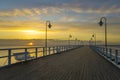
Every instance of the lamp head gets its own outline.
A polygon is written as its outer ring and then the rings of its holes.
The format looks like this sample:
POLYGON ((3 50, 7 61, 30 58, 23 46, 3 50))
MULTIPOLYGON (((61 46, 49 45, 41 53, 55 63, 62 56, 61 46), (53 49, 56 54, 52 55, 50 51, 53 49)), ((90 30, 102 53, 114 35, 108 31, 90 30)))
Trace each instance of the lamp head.
POLYGON ((102 20, 100 20, 99 24, 101 27, 104 23, 103 24, 102 20))
POLYGON ((48 26, 50 28, 53 26, 49 23, 48 26))

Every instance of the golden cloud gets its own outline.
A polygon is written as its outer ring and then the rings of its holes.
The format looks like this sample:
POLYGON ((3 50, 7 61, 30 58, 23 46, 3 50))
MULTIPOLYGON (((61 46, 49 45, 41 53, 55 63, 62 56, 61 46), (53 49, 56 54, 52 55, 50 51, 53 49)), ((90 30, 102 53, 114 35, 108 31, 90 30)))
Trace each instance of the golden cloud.
POLYGON ((16 16, 29 16, 40 15, 41 14, 39 9, 35 8, 33 9, 29 9, 25 8, 27 9, 17 9, 5 11, 6 10, 0 10, 0 16, 9 16, 7 17, 16 16))

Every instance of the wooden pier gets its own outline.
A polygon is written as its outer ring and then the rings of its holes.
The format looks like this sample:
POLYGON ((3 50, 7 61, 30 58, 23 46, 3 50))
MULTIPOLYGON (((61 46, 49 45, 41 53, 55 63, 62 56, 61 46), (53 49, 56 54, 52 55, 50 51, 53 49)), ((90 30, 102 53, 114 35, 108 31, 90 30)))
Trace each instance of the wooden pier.
POLYGON ((83 47, 69 51, 58 54, 54 54, 49 56, 43 57, 36 60, 34 60, 22 63, 15 64, 8 67, 2 68, 0 71, 0 80, 120 80, 120 70, 112 64, 103 58, 87 46, 85 46, 83 47))

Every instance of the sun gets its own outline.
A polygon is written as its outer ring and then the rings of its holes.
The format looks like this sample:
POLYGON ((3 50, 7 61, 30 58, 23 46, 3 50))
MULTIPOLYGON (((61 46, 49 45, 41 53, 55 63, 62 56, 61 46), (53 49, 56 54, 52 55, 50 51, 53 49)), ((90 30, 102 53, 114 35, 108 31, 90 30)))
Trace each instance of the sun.
POLYGON ((28 44, 29 46, 33 46, 35 44, 33 42, 29 42, 28 44))

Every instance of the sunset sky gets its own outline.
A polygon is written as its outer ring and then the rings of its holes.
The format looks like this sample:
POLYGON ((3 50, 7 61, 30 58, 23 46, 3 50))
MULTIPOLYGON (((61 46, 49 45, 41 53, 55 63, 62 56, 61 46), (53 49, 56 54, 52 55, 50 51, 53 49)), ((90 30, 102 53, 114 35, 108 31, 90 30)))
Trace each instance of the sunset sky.
POLYGON ((46 20, 50 20, 52 25, 52 29, 48 29, 48 38, 51 39, 68 39, 68 35, 70 34, 74 37, 71 38, 74 39, 76 38, 80 40, 90 40, 91 37, 93 33, 95 33, 97 37, 97 40, 99 40, 103 41, 104 39, 104 26, 102 27, 99 26, 98 23, 101 17, 105 16, 107 18, 108 30, 108 42, 111 43, 120 44, 120 36, 119 38, 120 32, 120 0, 0 0, 0 39, 44 39, 45 35, 45 26, 46 20))

